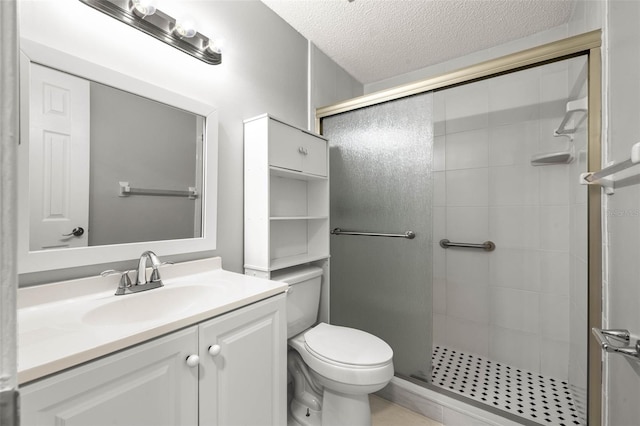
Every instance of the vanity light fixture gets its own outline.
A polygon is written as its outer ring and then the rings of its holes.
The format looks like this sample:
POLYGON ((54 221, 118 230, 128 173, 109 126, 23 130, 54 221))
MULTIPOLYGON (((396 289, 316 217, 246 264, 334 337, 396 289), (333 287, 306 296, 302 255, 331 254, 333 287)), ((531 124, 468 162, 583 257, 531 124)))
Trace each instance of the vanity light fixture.
POLYGON ((188 54, 208 64, 217 65, 221 63, 222 58, 220 41, 212 40, 200 33, 187 21, 178 21, 155 7, 152 0, 80 0, 81 2, 102 12, 188 54))

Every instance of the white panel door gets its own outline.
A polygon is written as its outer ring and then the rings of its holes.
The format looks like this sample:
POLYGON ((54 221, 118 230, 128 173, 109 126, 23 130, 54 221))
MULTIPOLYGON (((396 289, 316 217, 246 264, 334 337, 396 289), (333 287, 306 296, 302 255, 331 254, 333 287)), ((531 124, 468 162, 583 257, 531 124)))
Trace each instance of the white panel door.
POLYGON ((22 424, 46 426, 111 426, 115 425, 130 426, 194 426, 198 424, 198 366, 188 367, 186 357, 197 353, 197 326, 186 329, 53 376, 22 388, 21 395, 22 424))
POLYGON ((30 174, 29 182, 30 202, 30 250, 86 246, 88 239, 89 184, 90 94, 89 81, 32 63, 30 85, 30 125, 29 152, 30 174), (65 235, 80 227, 85 231, 82 235, 65 235))
POLYGON ((199 404, 201 426, 273 426, 286 424, 286 336, 285 298, 281 295, 201 324, 199 337, 200 345, 201 372, 199 404))

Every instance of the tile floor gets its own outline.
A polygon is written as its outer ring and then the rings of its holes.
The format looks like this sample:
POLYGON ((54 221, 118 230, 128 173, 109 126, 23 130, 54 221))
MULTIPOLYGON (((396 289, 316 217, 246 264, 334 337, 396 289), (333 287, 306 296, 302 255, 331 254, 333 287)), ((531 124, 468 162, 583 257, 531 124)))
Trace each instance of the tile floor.
POLYGON ((436 385, 535 422, 541 424, 557 426, 585 426, 584 415, 574 401, 568 384, 560 380, 543 376, 507 365, 498 363, 474 354, 470 354, 440 346, 435 346, 432 355, 432 383, 436 385))
POLYGON ((370 395, 370 400, 372 416, 372 426, 442 426, 442 424, 436 421, 423 416, 398 405, 381 398, 374 395, 370 395))

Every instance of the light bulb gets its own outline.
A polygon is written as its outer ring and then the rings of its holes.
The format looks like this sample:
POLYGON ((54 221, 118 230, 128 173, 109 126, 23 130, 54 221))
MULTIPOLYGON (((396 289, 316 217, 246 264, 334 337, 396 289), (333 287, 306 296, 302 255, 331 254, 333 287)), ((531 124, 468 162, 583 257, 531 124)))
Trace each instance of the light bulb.
POLYGON ((206 48, 212 52, 214 53, 221 54, 224 48, 224 39, 218 39, 214 40, 210 40, 206 48))
POLYGON ((153 5, 153 0, 131 0, 131 10, 136 12, 144 18, 144 17, 152 15, 156 12, 156 8, 154 4, 153 5))
POLYGON ((195 36, 197 32, 190 21, 176 21, 173 31, 175 33, 182 38, 191 38, 195 36))

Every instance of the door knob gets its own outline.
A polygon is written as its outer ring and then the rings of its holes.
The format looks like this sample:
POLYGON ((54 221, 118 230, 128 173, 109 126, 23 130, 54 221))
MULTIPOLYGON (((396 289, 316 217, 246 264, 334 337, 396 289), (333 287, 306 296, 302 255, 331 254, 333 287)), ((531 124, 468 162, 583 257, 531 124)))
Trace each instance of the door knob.
POLYGON ((199 356, 195 354, 192 354, 186 358, 186 363, 188 366, 193 368, 194 367, 198 366, 199 362, 199 356))
POLYGON ((83 235, 85 231, 84 230, 82 227, 76 227, 68 234, 62 234, 62 236, 72 236, 79 237, 83 235))
POLYGON ((216 344, 209 347, 208 351, 211 356, 216 356, 220 354, 221 350, 221 346, 216 344))

